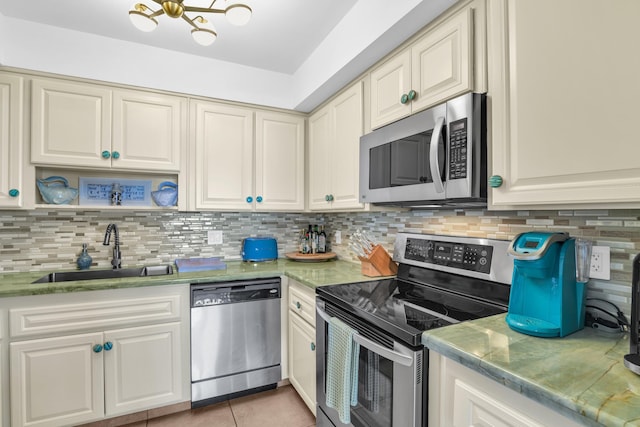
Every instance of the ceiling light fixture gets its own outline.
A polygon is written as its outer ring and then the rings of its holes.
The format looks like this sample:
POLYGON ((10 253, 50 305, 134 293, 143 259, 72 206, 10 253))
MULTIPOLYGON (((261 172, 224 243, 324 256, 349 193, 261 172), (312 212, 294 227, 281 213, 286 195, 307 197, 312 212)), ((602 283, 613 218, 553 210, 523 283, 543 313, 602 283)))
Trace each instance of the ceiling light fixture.
POLYGON ((250 20, 252 13, 251 8, 243 4, 234 4, 229 6, 224 9, 214 9, 213 6, 216 0, 213 0, 211 4, 208 8, 184 5, 182 0, 151 0, 162 7, 156 11, 141 3, 136 4, 129 12, 129 16, 131 21, 135 27, 142 31, 147 32, 153 31, 158 25, 157 17, 164 14, 172 18, 181 18, 194 28, 190 31, 194 40, 199 44, 205 46, 211 45, 217 39, 217 34, 211 22, 200 15, 193 18, 188 17, 186 12, 205 13, 224 14, 230 23, 239 26, 244 25, 250 20))

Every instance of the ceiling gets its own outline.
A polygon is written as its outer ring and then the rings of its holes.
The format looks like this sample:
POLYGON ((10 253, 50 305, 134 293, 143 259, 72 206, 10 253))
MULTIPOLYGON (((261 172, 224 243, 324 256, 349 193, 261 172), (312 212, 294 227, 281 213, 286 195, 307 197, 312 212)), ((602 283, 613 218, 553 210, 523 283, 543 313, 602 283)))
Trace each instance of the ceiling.
MULTIPOLYGON (((193 63, 214 68, 232 84, 235 66, 239 67, 246 83, 250 72, 266 83, 274 79, 273 86, 301 92, 288 97, 274 96, 272 103, 258 97, 245 101, 301 110, 310 110, 364 70, 456 1, 454 0, 322 0, 215 0, 214 8, 224 8, 230 4, 242 2, 253 8, 252 18, 246 26, 238 27, 229 24, 223 15, 208 14, 219 36, 211 46, 200 46, 191 38, 190 27, 183 19, 173 19, 165 15, 158 17, 158 27, 152 32, 146 33, 138 30, 129 22, 128 11, 139 1, 156 11, 160 6, 150 0, 94 0, 85 2, 76 0, 0 0, 0 17, 24 33, 23 37, 3 38, 17 44, 5 50, 5 58, 0 54, 1 65, 31 68, 74 75, 81 77, 104 79, 104 66, 93 75, 87 63, 72 69, 67 59, 64 64, 45 63, 51 47, 47 47, 47 33, 55 39, 63 28, 66 36, 59 38, 72 52, 74 44, 88 43, 113 55, 113 50, 139 52, 140 45, 153 47, 163 55, 173 53, 177 61, 184 61, 185 55, 197 58, 193 63), (29 45, 30 25, 39 35, 37 43, 29 45), (37 49, 42 49, 39 61, 25 56, 26 49, 38 56, 37 49), (102 37, 112 40, 113 47, 103 47, 102 37)), ((114 72, 112 81, 130 84, 140 84, 145 64, 141 63, 137 68, 141 75, 135 78, 135 69, 120 77, 114 72)), ((167 82, 152 85, 157 88, 192 93, 190 88, 167 82)), ((212 86, 209 90, 203 83, 201 95, 228 98, 234 98, 222 90, 218 95, 212 86)), ((212 0, 184 0, 190 6, 210 7, 212 0)), ((183 70, 184 78, 189 79, 188 71, 183 70)), ((133 65, 138 52, 129 62, 133 65)), ((61 63, 65 52, 60 52, 61 63)))

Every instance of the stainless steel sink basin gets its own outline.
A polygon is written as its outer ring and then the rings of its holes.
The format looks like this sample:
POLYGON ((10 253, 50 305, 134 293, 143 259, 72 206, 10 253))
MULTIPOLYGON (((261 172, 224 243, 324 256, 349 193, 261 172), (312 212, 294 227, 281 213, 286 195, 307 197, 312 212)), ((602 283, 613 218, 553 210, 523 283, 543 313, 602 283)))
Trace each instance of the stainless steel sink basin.
POLYGON ((92 270, 68 272, 58 272, 50 273, 31 283, 50 283, 71 281, 90 280, 108 279, 130 277, 141 277, 152 276, 169 275, 173 274, 173 267, 170 265, 160 265, 156 266, 150 266, 135 268, 104 270, 92 270))

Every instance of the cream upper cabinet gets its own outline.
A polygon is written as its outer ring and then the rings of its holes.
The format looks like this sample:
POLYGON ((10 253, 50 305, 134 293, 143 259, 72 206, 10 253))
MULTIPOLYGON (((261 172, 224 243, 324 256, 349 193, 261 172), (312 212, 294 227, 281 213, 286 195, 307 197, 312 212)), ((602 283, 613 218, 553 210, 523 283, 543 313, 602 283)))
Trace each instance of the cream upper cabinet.
POLYGON ((489 195, 490 209, 539 208, 640 207, 640 144, 636 143, 637 133, 629 124, 637 122, 637 101, 640 97, 640 62, 636 53, 640 32, 636 19, 640 14, 640 2, 633 0, 617 0, 614 7, 597 0, 531 1, 490 0, 488 10, 489 85, 491 116, 491 135, 492 151, 489 175, 494 175, 489 195))
POLYGON ((56 165, 86 168, 116 168, 121 169, 177 172, 180 168, 180 146, 186 139, 187 110, 185 98, 130 90, 113 89, 105 86, 51 79, 32 79, 32 125, 31 162, 41 165, 56 165))
POLYGON ((304 210, 304 197, 305 193, 304 178, 304 117, 285 113, 258 111, 256 115, 255 170, 255 210, 304 210))
POLYGON ((359 81, 347 89, 323 108, 312 115, 309 119, 309 193, 308 202, 310 210, 355 209, 363 209, 365 204, 359 203, 359 140, 363 133, 363 83, 359 81))
POLYGON ((4 73, 0 73, 0 208, 20 208, 25 207, 24 171, 23 130, 24 121, 23 116, 23 77, 4 73))
POLYGON ((191 128, 193 132, 193 149, 191 183, 196 192, 192 204, 195 209, 249 210, 302 210, 304 206, 304 121, 299 116, 286 114, 260 111, 256 113, 252 109, 196 100, 191 107, 191 128))
POLYGON ((409 47, 378 67, 371 71, 371 96, 370 100, 371 128, 379 127, 463 93, 474 90, 474 62, 473 58, 474 38, 473 26, 474 8, 470 6, 464 8, 435 25, 409 47))
POLYGON ((191 105, 191 126, 194 145, 192 166, 191 188, 195 188, 194 209, 208 209, 250 210, 253 206, 252 201, 247 201, 254 195, 253 176, 254 165, 253 160, 253 111, 249 109, 201 101, 197 101, 191 105))

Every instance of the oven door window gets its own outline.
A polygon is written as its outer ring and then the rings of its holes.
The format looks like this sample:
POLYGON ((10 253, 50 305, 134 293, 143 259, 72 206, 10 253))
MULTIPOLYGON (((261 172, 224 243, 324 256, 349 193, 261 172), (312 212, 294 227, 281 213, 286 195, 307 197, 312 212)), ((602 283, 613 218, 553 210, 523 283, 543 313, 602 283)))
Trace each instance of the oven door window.
POLYGON ((358 402, 356 406, 351 407, 351 423, 358 427, 392 426, 393 390, 393 362, 361 346, 360 350, 358 376, 358 402))
MULTIPOLYGON (((424 132, 371 148, 369 152, 370 167, 369 172, 369 189, 375 189, 421 184, 434 182, 429 160, 430 146, 433 129, 424 132)), ((438 155, 439 167, 443 174, 442 178, 444 179, 445 153, 444 139, 439 139, 438 144, 438 155)))

